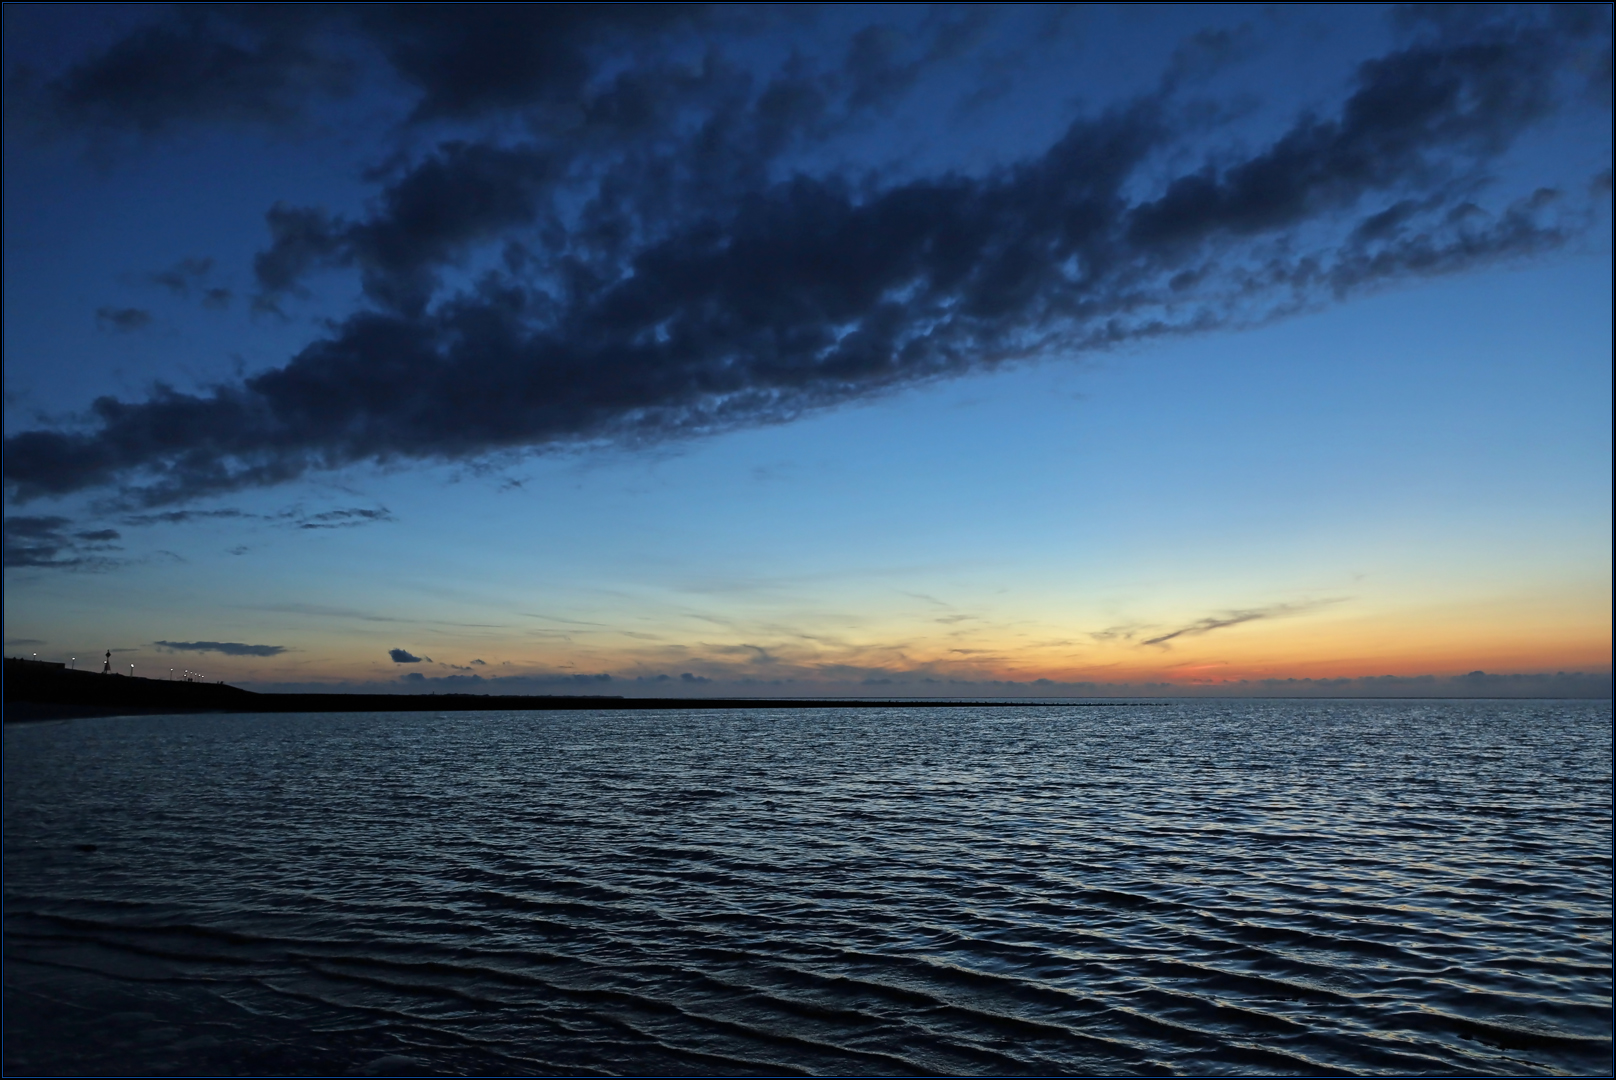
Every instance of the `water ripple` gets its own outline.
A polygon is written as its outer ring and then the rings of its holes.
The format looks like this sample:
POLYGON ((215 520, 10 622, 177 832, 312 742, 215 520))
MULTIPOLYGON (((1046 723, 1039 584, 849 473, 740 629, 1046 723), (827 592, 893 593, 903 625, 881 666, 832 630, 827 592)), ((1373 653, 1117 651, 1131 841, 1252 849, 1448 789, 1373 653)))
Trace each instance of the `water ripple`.
POLYGON ((8 1073, 958 1075, 985 1074, 1557 1075, 1611 1068, 1612 721, 1609 703, 1209 702, 1134 709, 1018 708, 1005 710, 153 717, 8 726, 5 731, 5 1068, 8 1073))

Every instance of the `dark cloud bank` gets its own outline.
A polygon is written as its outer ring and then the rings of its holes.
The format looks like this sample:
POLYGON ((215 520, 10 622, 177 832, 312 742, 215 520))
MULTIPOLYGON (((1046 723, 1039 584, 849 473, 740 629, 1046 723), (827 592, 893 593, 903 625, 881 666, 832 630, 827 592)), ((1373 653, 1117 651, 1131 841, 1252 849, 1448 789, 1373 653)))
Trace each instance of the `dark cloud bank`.
POLYGON ((240 683, 247 688, 275 692, 425 693, 502 695, 589 694, 648 697, 742 695, 764 697, 891 697, 1083 699, 1216 697, 1434 699, 1471 698, 1550 699, 1610 699, 1613 687, 1611 674, 1576 672, 1497 674, 1475 671, 1459 676, 1436 675, 1244 680, 1202 685, 1161 682, 1125 683, 992 680, 952 680, 897 672, 847 683, 814 679, 770 680, 682 675, 619 676, 560 672, 504 676, 456 675, 432 676, 412 671, 395 681, 356 683, 240 683))
MULTIPOLYGON (((281 310, 323 268, 358 272, 365 302, 282 367, 196 395, 158 385, 144 401, 97 398, 82 426, 25 430, 4 439, 4 479, 14 502, 114 487, 132 504, 163 505, 363 462, 455 461, 608 442, 643 444, 762 424, 1011 361, 1262 321, 1412 276, 1451 272, 1556 248, 1586 224, 1584 193, 1544 189, 1483 207, 1490 167, 1519 137, 1563 107, 1586 107, 1588 54, 1609 70, 1610 10, 1595 6, 1432 21, 1414 13, 1406 47, 1360 65, 1348 97, 1330 114, 1298 116, 1276 139, 1243 157, 1164 172, 1214 135, 1167 89, 1077 120, 1044 154, 979 176, 948 174, 895 181, 786 171, 776 165, 898 94, 964 30, 943 25, 916 55, 864 33, 831 69, 787 68, 763 83, 713 57, 693 67, 657 58, 658 35, 709 28, 716 15, 689 7, 334 7, 195 9, 137 32, 45 88, 58 121, 96 130, 152 132, 199 121, 289 122, 314 101, 341 97, 378 64, 415 95, 409 125, 521 114, 521 138, 447 140, 414 161, 378 170, 374 211, 358 220, 284 202, 268 209, 269 243, 255 263, 260 310, 281 310)), ((190 289, 200 263, 168 272, 167 287, 190 289)), ((107 311, 108 328, 136 329, 138 313, 107 311)))

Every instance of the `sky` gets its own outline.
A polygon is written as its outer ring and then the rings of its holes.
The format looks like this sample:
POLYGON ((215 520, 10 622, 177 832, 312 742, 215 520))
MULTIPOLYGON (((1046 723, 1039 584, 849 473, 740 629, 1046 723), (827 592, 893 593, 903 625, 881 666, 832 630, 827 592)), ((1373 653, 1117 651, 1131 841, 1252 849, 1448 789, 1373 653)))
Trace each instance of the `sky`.
POLYGON ((166 678, 190 672, 254 689, 657 695, 1091 696, 1177 694, 1609 696, 1611 682, 1612 34, 1609 6, 4 5, 5 652, 166 678))

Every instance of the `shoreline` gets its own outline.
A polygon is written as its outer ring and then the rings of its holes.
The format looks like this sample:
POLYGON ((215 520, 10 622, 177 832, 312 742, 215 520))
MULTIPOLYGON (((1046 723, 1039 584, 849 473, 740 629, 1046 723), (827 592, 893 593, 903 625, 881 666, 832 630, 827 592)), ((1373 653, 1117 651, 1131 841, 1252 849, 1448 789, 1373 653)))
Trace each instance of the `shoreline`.
POLYGON ((424 712, 433 711, 632 711, 836 708, 973 708, 1035 705, 1073 707, 1135 707, 1144 703, 1133 700, 1070 702, 1023 700, 826 698, 683 698, 600 695, 356 694, 287 694, 259 693, 224 684, 176 682, 123 675, 68 670, 46 662, 8 658, 4 660, 4 721, 8 723, 89 717, 207 713, 424 712))

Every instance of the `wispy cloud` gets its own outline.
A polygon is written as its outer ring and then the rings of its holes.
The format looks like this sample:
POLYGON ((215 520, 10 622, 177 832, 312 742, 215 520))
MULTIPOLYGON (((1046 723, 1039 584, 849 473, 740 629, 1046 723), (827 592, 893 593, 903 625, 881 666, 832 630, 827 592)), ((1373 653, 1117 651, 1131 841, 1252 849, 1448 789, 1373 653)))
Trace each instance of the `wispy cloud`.
POLYGON ((155 646, 167 651, 182 652, 208 652, 237 657, 269 657, 281 655, 289 650, 285 646, 208 641, 178 642, 165 640, 153 642, 155 646))
POLYGON ((253 513, 234 508, 207 510, 175 510, 129 514, 120 519, 121 523, 133 527, 188 524, 209 520, 232 519, 247 519, 280 524, 303 530, 347 528, 396 520, 386 506, 339 508, 311 513, 297 505, 272 513, 253 513))
POLYGON ((113 529, 74 530, 72 520, 61 516, 10 516, 3 520, 3 566, 9 568, 99 570, 117 565, 118 561, 104 553, 122 550, 115 542, 122 537, 113 529))
POLYGON ((214 259, 205 257, 189 257, 181 260, 166 269, 148 274, 146 279, 151 283, 164 287, 176 296, 189 297, 192 287, 208 275, 213 268, 214 259))
POLYGON ((1303 614, 1325 606, 1342 602, 1346 598, 1332 598, 1229 611, 1218 615, 1209 616, 1173 630, 1142 641, 1141 645, 1166 647, 1166 643, 1178 638, 1200 636, 1219 630, 1255 621, 1286 617, 1303 614))
POLYGON ((527 617, 574 626, 605 627, 609 624, 601 622, 575 619, 541 613, 527 612, 517 612, 516 614, 527 617))
POLYGON ((295 527, 304 530, 333 529, 349 528, 396 520, 386 507, 372 509, 356 508, 331 510, 305 516, 296 521, 295 527))
POLYGON ((97 323, 102 329, 123 333, 133 332, 144 328, 152 323, 153 317, 149 311, 133 307, 119 308, 104 306, 97 309, 96 316, 97 323))
POLYGON ((256 606, 255 610, 314 616, 328 618, 350 619, 367 622, 388 623, 414 622, 414 620, 375 614, 354 609, 304 603, 291 602, 278 604, 256 606))
POLYGON ((261 516, 230 508, 213 510, 191 510, 169 511, 127 515, 122 519, 122 523, 134 527, 139 527, 163 524, 177 525, 197 521, 213 519, 237 519, 246 517, 253 518, 261 516))

